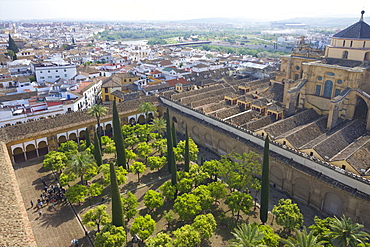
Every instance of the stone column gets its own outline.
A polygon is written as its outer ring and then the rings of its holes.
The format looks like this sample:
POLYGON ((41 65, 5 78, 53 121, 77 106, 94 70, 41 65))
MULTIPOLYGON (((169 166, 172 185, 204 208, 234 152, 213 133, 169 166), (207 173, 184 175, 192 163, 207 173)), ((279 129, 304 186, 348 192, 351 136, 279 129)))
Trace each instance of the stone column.
POLYGON ((336 126, 338 118, 339 112, 339 108, 341 104, 341 102, 335 102, 337 103, 331 102, 330 105, 329 113, 328 118, 327 125, 327 129, 331 129, 336 126))

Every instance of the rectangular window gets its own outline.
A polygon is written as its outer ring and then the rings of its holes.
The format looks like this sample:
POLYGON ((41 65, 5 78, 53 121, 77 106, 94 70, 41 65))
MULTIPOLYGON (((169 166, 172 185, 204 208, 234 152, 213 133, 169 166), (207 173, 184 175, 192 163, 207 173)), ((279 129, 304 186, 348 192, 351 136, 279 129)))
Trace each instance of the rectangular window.
POLYGON ((106 88, 104 89, 105 93, 108 93, 108 88, 106 88))
POLYGON ((295 80, 298 80, 299 76, 299 74, 295 74, 295 80))
POLYGON ((61 77, 57 75, 56 78, 60 78, 61 77))
POLYGON ((335 89, 335 93, 334 97, 339 95, 341 92, 341 90, 339 89, 335 89))
POLYGON ((109 101, 109 95, 105 95, 105 101, 109 101))
POLYGON ((67 77, 67 74, 64 74, 65 77, 67 77))
POLYGON ((316 90, 315 94, 318 95, 322 94, 321 93, 321 85, 316 85, 316 90))
POLYGON ((52 76, 48 76, 48 78, 52 78, 52 76))
POLYGON ((44 77, 40 77, 40 79, 44 79, 44 77))

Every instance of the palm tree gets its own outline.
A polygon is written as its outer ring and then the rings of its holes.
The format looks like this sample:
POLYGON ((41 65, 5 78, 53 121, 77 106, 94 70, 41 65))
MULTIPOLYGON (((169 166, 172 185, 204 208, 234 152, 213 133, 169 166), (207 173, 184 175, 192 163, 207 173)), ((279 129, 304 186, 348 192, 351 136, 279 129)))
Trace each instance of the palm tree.
POLYGON ((97 130, 98 138, 100 141, 101 136, 100 125, 100 118, 105 115, 106 115, 107 111, 107 107, 106 107, 101 104, 96 104, 92 106, 92 107, 87 110, 87 114, 88 114, 96 118, 97 120, 97 126, 98 124, 97 130))
POLYGON ((163 118, 159 117, 160 118, 154 118, 151 124, 153 131, 157 131, 160 135, 163 135, 165 131, 166 127, 166 122, 163 118))
POLYGON ((306 228, 304 227, 303 231, 301 232, 297 230, 295 230, 295 238, 289 237, 289 239, 280 239, 280 241, 286 245, 283 246, 292 247, 320 247, 325 245, 322 245, 326 243, 326 241, 319 241, 318 243, 318 237, 314 235, 313 236, 313 232, 308 233, 306 228))
POLYGON ((156 108, 152 103, 148 102, 142 102, 138 107, 138 112, 140 113, 144 113, 145 117, 145 121, 147 124, 148 120, 148 113, 151 112, 155 112, 156 110, 156 108))
POLYGON ((72 172, 77 176, 81 178, 81 183, 84 184, 83 176, 88 170, 96 166, 96 164, 93 155, 89 153, 86 151, 82 152, 80 153, 82 154, 74 154, 71 158, 70 162, 68 163, 64 173, 67 174, 70 172, 72 172))
POLYGON ((348 247, 357 246, 361 243, 363 244, 369 239, 369 234, 359 230, 364 227, 361 224, 352 222, 351 218, 347 218, 343 215, 340 219, 334 216, 334 221, 330 226, 331 232, 327 236, 331 237, 334 245, 340 247, 348 247))
POLYGON ((229 246, 236 247, 259 247, 266 246, 257 243, 261 242, 264 237, 265 233, 259 230, 258 225, 244 224, 235 229, 235 232, 232 232, 233 236, 234 234, 235 239, 231 240, 231 245, 229 246))

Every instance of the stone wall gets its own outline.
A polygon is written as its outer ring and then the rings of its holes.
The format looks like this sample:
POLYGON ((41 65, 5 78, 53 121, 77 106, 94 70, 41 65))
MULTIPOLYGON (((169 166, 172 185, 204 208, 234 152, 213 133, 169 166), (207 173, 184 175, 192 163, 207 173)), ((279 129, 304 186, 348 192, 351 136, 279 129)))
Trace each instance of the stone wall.
POLYGON ((0 208, 0 246, 37 246, 27 214, 23 200, 18 185, 11 161, 9 157, 5 143, 0 142, 0 189, 1 193, 0 208))

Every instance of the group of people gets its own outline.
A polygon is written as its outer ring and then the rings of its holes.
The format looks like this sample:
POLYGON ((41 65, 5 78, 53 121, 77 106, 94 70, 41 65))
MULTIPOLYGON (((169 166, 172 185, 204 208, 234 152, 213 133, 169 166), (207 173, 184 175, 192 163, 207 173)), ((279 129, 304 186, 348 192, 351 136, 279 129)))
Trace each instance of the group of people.
POLYGON ((32 208, 35 206, 36 207, 41 217, 42 213, 41 208, 46 205, 49 205, 51 202, 51 206, 54 207, 57 202, 61 201, 65 201, 67 200, 65 196, 65 189, 59 186, 59 184, 55 185, 50 185, 49 187, 43 177, 41 177, 41 180, 44 186, 44 190, 40 196, 37 200, 35 205, 32 199, 30 203, 32 208))

